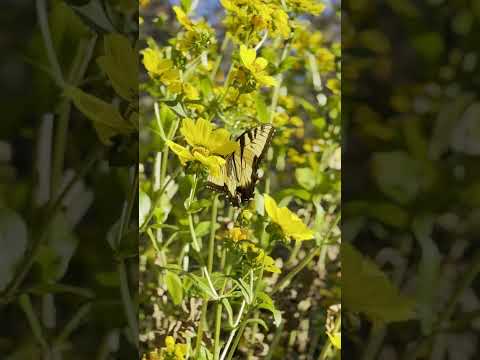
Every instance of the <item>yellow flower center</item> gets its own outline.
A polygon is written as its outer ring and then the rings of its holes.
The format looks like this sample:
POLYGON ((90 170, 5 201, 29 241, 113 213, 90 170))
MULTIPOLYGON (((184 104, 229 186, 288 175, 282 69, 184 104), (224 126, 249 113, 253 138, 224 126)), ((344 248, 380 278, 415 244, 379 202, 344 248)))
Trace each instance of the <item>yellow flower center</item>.
POLYGON ((203 147, 195 146, 192 150, 192 154, 195 155, 195 153, 199 153, 204 156, 206 157, 210 156, 210 151, 207 149, 203 147))

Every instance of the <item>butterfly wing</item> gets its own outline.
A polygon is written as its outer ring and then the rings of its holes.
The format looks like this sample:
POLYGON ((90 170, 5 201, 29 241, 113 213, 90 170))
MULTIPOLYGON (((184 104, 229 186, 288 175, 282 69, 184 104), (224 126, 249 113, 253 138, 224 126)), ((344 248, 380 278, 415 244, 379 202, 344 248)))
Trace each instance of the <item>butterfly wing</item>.
POLYGON ((207 188, 222 193, 228 197, 231 201, 235 198, 237 182, 236 184, 236 178, 232 172, 232 162, 233 154, 226 157, 226 163, 221 167, 219 176, 214 176, 210 174, 207 181, 207 188))
POLYGON ((253 197, 254 189, 256 183, 258 179, 257 171, 262 160, 269 146, 275 130, 271 124, 265 124, 260 126, 250 129, 241 134, 236 140, 239 144, 238 150, 234 152, 232 159, 234 171, 237 177, 237 190, 240 194, 243 201, 247 201, 253 197))
POLYGON ((207 186, 211 189, 225 194, 234 206, 239 206, 241 201, 247 201, 253 197, 254 189, 256 183, 258 179, 257 172, 259 165, 265 154, 274 133, 273 125, 265 124, 246 131, 235 139, 239 144, 239 149, 225 158, 226 163, 221 169, 219 176, 209 176, 207 186))

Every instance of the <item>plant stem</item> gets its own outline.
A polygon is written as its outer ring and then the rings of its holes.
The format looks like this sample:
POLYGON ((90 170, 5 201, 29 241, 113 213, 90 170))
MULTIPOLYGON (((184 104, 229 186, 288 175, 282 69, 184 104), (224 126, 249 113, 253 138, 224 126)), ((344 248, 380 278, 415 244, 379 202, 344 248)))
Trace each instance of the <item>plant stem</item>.
POLYGON ((234 327, 230 333, 229 337, 222 353, 220 360, 224 360, 226 356, 233 339, 234 339, 235 335, 237 332, 237 328, 239 324, 244 311, 246 305, 246 301, 244 300, 243 300, 238 314, 235 322, 234 327))
POLYGON ((41 324, 33 308, 29 295, 25 294, 20 296, 19 301, 20 305, 26 316, 28 320, 34 336, 44 351, 49 352, 49 347, 47 341, 44 336, 41 324))
POLYGON ((92 306, 89 302, 80 308, 70 320, 66 325, 60 334, 55 338, 54 344, 57 345, 64 343, 68 339, 75 329, 79 327, 82 321, 88 314, 91 310, 92 306))
POLYGON ((122 301, 126 315, 128 325, 130 329, 131 335, 137 349, 139 348, 138 335, 137 315, 130 294, 128 284, 128 278, 125 263, 122 259, 117 265, 117 271, 119 275, 120 282, 120 286, 122 301))
POLYGON ((228 355, 227 360, 232 360, 239 343, 247 324, 247 322, 243 322, 240 326, 240 327, 236 335, 232 346, 228 355))
POLYGON ((213 265, 215 245, 215 233, 216 227, 215 227, 217 219, 218 199, 218 194, 214 194, 213 197, 212 206, 210 235, 209 242, 208 254, 207 267, 209 273, 213 272, 213 265))
POLYGON ((281 338, 284 326, 284 322, 283 320, 277 328, 273 339, 266 357, 265 356, 265 360, 269 360, 272 358, 274 350, 278 344, 281 338))
MULTIPOLYGON (((326 360, 330 354, 331 350, 333 346, 330 340, 328 339, 324 345, 321 352, 319 357, 318 360, 326 360)), ((333 334, 337 333, 340 329, 341 325, 341 314, 339 313, 335 321, 334 329, 333 330, 333 334)))
POLYGON ((204 299, 202 306, 200 319, 199 324, 199 326, 197 330, 196 341, 195 349, 194 353, 196 359, 199 357, 202 341, 204 329, 206 321, 206 317, 208 306, 208 301, 204 299))
MULTIPOLYGON (((281 84, 283 80, 283 74, 278 74, 277 77, 277 83, 274 88, 272 96, 272 100, 270 108, 270 112, 269 123, 271 124, 273 121, 273 119, 277 105, 281 86, 281 84)), ((289 44, 287 43, 284 47, 279 63, 279 64, 285 59, 288 54, 289 50, 289 44)))
POLYGON ((319 254, 321 248, 316 248, 316 249, 312 251, 293 269, 278 283, 275 286, 272 290, 271 295, 272 295, 281 290, 302 270, 313 260, 313 258, 319 254))
POLYGON ((60 88, 64 87, 65 84, 61 68, 58 61, 53 44, 49 26, 48 21, 47 7, 46 0, 36 0, 36 10, 39 24, 48 59, 52 72, 55 81, 60 88))
MULTIPOLYGON (((219 343, 220 344, 221 327, 222 315, 223 306, 221 302, 217 302, 215 318, 215 324, 214 345, 213 352, 214 360, 218 360, 220 349, 219 343)), ((222 255, 220 263, 220 270, 223 272, 225 266, 226 258, 226 250, 225 247, 222 251, 222 255)), ((225 278, 223 284, 220 294, 221 297, 224 294, 227 283, 227 281, 225 278)), ((227 266, 224 273, 227 277, 230 272, 230 266, 227 266)))
MULTIPOLYGON (((137 348, 139 348, 138 333, 138 328, 136 311, 129 290, 128 279, 125 261, 124 259, 119 259, 117 266, 117 271, 119 276, 121 296, 128 325, 131 333, 132 339, 137 348)), ((121 216, 117 240, 117 246, 119 245, 122 238, 128 227, 128 223, 131 217, 133 206, 138 190, 139 175, 137 166, 135 166, 135 174, 127 200, 121 216)))

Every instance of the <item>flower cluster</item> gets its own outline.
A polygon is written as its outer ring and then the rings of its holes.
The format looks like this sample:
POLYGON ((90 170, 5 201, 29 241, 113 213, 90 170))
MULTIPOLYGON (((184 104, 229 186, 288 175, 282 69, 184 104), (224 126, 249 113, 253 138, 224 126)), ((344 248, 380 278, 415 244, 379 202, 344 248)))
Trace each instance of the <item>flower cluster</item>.
POLYGON ((176 344, 175 339, 171 336, 167 336, 165 340, 165 347, 159 350, 155 350, 150 352, 142 357, 142 360, 185 360, 185 355, 186 357, 188 347, 184 344, 176 344))

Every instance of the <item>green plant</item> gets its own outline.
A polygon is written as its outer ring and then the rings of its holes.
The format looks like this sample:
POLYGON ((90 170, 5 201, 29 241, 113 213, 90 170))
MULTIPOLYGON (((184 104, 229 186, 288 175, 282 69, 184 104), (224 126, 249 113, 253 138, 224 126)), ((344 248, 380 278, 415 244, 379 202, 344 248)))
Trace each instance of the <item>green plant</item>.
POLYGON ((297 17, 299 13, 321 14, 326 5, 309 1, 247 2, 225 0, 221 2, 225 11, 219 18, 199 19, 194 15, 202 9, 187 1, 152 17, 156 2, 145 3, 141 20, 142 60, 146 70, 140 100, 140 199, 139 206, 140 244, 140 338, 145 359, 230 359, 263 357, 274 359, 286 354, 324 359, 339 357, 340 301, 339 223, 340 217, 340 47, 334 34, 340 22, 335 12, 325 16, 329 33, 314 29, 315 19, 297 17), (234 136, 263 123, 270 123, 277 129, 261 167, 263 174, 256 188, 255 198, 238 208, 230 207, 224 196, 206 189, 207 176, 218 172, 227 154, 235 148, 234 136), (172 340, 183 347, 177 355, 172 340))

